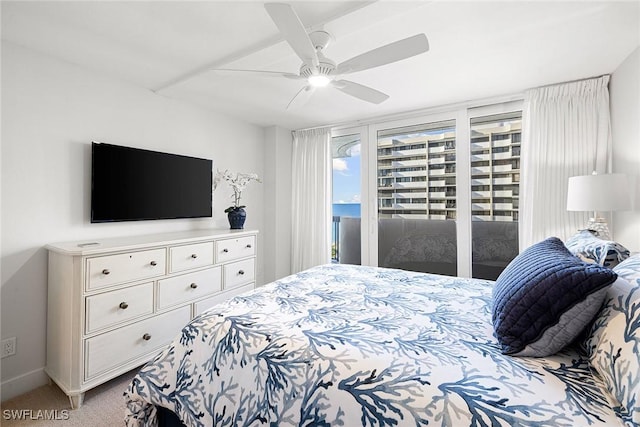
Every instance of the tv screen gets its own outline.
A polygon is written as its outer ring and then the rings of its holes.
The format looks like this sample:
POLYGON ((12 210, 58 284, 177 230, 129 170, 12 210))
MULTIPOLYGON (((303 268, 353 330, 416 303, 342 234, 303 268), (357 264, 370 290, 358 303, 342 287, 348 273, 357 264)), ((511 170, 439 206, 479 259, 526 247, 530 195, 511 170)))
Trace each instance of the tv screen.
POLYGON ((91 223, 106 222, 146 220, 207 217, 212 217, 212 160, 94 142, 92 142, 91 223))

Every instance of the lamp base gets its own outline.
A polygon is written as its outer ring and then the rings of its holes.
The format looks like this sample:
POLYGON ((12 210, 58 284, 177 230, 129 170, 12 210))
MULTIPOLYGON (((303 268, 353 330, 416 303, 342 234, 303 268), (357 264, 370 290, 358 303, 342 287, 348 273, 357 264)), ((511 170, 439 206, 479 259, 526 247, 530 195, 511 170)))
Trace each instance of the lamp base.
POLYGON ((587 224, 587 229, 594 231, 597 237, 604 240, 610 239, 610 232, 607 223, 605 219, 600 217, 590 218, 587 224))

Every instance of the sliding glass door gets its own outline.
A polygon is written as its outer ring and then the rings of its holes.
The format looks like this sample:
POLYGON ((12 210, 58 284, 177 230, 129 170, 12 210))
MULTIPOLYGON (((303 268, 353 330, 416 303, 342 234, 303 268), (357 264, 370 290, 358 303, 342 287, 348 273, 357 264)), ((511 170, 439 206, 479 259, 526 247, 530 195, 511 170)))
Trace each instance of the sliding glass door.
POLYGON ((518 226, 521 134, 522 124, 521 101, 515 101, 474 108, 463 107, 447 112, 335 131, 332 140, 333 164, 333 209, 332 260, 337 263, 369 265, 456 276, 495 279, 518 252, 518 226))
POLYGON ((361 250, 362 242, 361 235, 362 219, 362 157, 361 153, 362 145, 362 129, 348 129, 343 131, 333 133, 331 142, 332 160, 332 235, 331 258, 333 263, 352 264, 362 264, 361 250))
POLYGON ((376 133, 377 209, 378 225, 378 266, 450 275, 457 275, 456 210, 456 133, 455 120, 443 121, 380 129, 376 133))
POLYGON ((521 133, 522 129, 522 111, 511 111, 505 113, 472 117, 470 121, 471 137, 470 144, 471 166, 472 238, 472 277, 495 280, 512 259, 518 254, 518 231, 521 133))

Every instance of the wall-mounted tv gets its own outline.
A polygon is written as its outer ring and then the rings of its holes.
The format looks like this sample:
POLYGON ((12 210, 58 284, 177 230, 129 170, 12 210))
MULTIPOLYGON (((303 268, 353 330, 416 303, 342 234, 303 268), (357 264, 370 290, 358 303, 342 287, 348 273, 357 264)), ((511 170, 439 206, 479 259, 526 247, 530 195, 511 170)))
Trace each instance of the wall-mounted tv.
POLYGON ((186 218, 212 217, 212 160, 102 143, 92 142, 91 217, 91 223, 186 218))

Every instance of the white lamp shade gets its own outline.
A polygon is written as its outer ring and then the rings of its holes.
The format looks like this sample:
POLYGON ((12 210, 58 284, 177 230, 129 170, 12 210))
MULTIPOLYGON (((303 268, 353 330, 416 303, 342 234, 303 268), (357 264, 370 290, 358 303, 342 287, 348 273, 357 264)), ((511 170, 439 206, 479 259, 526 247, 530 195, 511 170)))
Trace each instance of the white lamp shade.
POLYGON ((631 209, 631 201, 630 184, 627 175, 623 174, 604 174, 600 175, 590 175, 570 177, 568 182, 567 205, 567 210, 572 211, 610 211, 627 210, 631 209))

